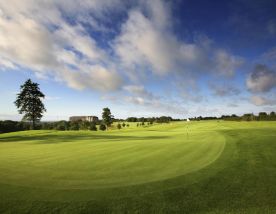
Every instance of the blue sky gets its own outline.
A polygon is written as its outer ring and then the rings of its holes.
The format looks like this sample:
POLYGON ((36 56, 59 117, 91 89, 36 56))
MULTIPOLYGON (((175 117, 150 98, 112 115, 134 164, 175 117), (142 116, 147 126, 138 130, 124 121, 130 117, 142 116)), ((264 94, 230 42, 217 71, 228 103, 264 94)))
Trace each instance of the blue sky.
POLYGON ((223 114, 238 114, 276 111, 276 3, 272 0, 244 0, 222 1, 185 0, 181 1, 143 0, 132 1, 128 0, 62 0, 58 1, 22 0, 10 0, 9 4, 0 0, 0 92, 1 98, 0 119, 22 119, 13 103, 22 83, 29 78, 40 84, 40 88, 46 96, 44 101, 47 111, 42 120, 54 120, 67 119, 72 115, 101 115, 102 108, 109 107, 116 118, 125 118, 131 116, 155 116, 168 115, 178 118, 185 118, 195 116, 219 116, 223 114))

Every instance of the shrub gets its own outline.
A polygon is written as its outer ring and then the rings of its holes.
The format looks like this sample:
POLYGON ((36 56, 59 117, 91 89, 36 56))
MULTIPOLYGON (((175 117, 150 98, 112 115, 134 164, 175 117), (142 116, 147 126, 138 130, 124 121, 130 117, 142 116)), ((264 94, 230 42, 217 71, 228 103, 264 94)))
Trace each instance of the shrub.
POLYGON ((68 126, 66 121, 60 121, 56 123, 56 128, 54 129, 62 131, 67 130, 67 128, 68 126))
POLYGON ((89 130, 93 131, 97 131, 97 128, 95 123, 93 122, 91 122, 89 129, 89 130))
POLYGON ((70 122, 70 130, 79 130, 79 123, 77 121, 74 121, 70 122))
POLYGON ((42 122, 42 126, 41 129, 46 130, 50 130, 54 129, 55 123, 53 122, 42 122))
POLYGON ((107 130, 106 129, 106 125, 102 124, 101 123, 99 129, 103 131, 107 130))
POLYGON ((90 122, 88 121, 81 121, 79 122, 80 130, 89 130, 90 126, 90 122))
POLYGON ((122 127, 120 123, 118 123, 117 126, 118 129, 120 130, 122 127))
POLYGON ((23 130, 23 129, 22 125, 18 122, 9 120, 4 120, 6 121, 0 121, 0 133, 11 132, 23 130))

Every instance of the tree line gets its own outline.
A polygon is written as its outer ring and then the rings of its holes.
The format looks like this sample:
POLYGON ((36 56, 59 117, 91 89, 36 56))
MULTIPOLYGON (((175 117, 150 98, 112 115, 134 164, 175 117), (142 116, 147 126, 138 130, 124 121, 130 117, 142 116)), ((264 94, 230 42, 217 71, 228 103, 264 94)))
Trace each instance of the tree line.
POLYGON ((234 115, 228 116, 226 115, 221 117, 225 120, 232 121, 276 121, 276 116, 275 112, 271 111, 273 112, 268 113, 264 112, 259 112, 258 115, 254 115, 253 113, 245 114, 241 116, 234 115))
MULTIPOLYGON (((111 112, 109 108, 103 108, 102 116, 102 120, 96 122, 82 121, 83 120, 75 121, 67 121, 63 120, 55 122, 39 122, 46 110, 42 101, 45 96, 40 90, 39 84, 35 83, 29 78, 24 84, 20 86, 20 91, 17 95, 15 103, 19 113, 23 114, 23 118, 20 122, 8 120, 4 121, 0 121, 0 133, 28 130, 33 129, 56 130, 87 130, 96 131, 99 129, 103 131, 108 130, 111 125, 114 121, 118 121, 117 128, 120 129, 129 125, 130 124, 120 123, 122 120, 115 119, 111 112)), ((147 121, 148 125, 154 122, 161 123, 167 123, 173 120, 171 117, 161 116, 163 117, 143 118, 129 118, 125 121, 132 122, 142 122, 137 124, 137 126, 144 126, 147 121)))
POLYGON ((180 121, 180 119, 173 119, 172 117, 168 116, 163 116, 159 117, 146 117, 148 118, 142 117, 129 117, 125 120, 128 122, 139 122, 144 123, 142 122, 147 123, 147 122, 154 123, 152 122, 161 123, 168 123, 172 121, 180 121))
MULTIPOLYGON (((24 84, 20 86, 20 91, 17 95, 15 103, 19 113, 23 114, 23 118, 20 122, 8 120, 4 121, 0 121, 0 133, 19 131, 34 129, 44 129, 49 130, 53 129, 58 130, 86 130, 97 131, 99 127, 101 131, 108 130, 111 125, 114 121, 118 122, 117 127, 119 129, 130 125, 124 122, 137 122, 137 127, 140 126, 150 125, 154 123, 168 123, 172 121, 180 121, 180 119, 174 119, 170 116, 152 117, 130 117, 125 120, 119 119, 115 119, 111 112, 109 108, 104 108, 102 114, 102 120, 97 122, 81 121, 65 121, 65 120, 54 122, 39 122, 46 110, 42 101, 45 96, 40 90, 39 84, 35 83, 28 79, 24 84)), ((204 117, 200 116, 198 117, 188 118, 192 121, 209 120, 245 121, 276 121, 276 117, 275 112, 268 113, 264 112, 260 112, 257 116, 252 113, 239 116, 234 114, 230 115, 223 115, 220 117, 204 117)))
POLYGON ((248 113, 244 114, 241 116, 237 116, 236 114, 228 115, 223 115, 220 117, 204 117, 200 116, 198 117, 188 118, 192 121, 209 120, 218 120, 235 121, 276 121, 276 113, 273 111, 269 113, 264 112, 260 112, 256 115, 255 115, 252 113, 248 113))

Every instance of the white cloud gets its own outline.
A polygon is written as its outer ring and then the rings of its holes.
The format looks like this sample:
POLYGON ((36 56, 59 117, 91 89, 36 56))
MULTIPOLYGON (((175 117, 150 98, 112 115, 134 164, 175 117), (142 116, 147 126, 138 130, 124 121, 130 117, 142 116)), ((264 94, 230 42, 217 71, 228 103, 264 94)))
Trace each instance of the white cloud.
POLYGON ((145 99, 141 97, 137 97, 128 96, 124 97, 124 98, 127 103, 129 103, 141 105, 145 105, 146 103, 145 99))
POLYGON ((54 56, 55 50, 54 45, 51 36, 46 29, 41 26, 31 19, 21 16, 16 20, 10 19, 8 18, 0 17, 0 48, 1 56, 7 59, 11 62, 20 64, 24 66, 28 66, 40 71, 46 68, 51 68, 57 65, 55 54, 54 56))
POLYGON ((116 67, 113 66, 112 61, 104 49, 99 48, 95 40, 90 36, 85 28, 81 24, 70 25, 62 17, 61 10, 71 13, 76 13, 90 9, 97 10, 105 10, 105 6, 112 5, 116 1, 105 1, 105 4, 100 1, 84 1, 80 2, 70 1, 61 1, 57 2, 53 1, 34 1, 30 0, 22 1, 11 0, 8 5, 0 2, 1 13, 0 20, 0 64, 6 68, 14 68, 18 65, 33 70, 38 77, 43 78, 50 76, 60 81, 64 82, 69 86, 76 89, 82 89, 89 88, 102 91, 115 90, 119 88, 123 78, 118 73, 116 67))
POLYGON ((129 13, 129 18, 127 22, 123 25, 122 33, 116 40, 115 49, 117 53, 120 57, 123 63, 129 66, 133 64, 140 66, 144 66, 148 65, 152 67, 154 73, 160 74, 164 74, 173 68, 173 59, 169 53, 173 53, 173 48, 172 44, 168 44, 166 40, 161 33, 152 22, 145 17, 140 11, 134 10, 129 13), (166 50, 166 52, 163 51, 166 50))
POLYGON ((0 56, 0 69, 4 70, 9 69, 16 69, 17 67, 14 63, 9 60, 6 59, 0 56))
POLYGON ((145 89, 144 86, 140 85, 128 85, 123 88, 123 89, 130 93, 131 94, 133 94, 137 96, 146 98, 147 99, 159 99, 159 97, 152 95, 154 94, 150 92, 145 89))
POLYGON ((257 106, 271 105, 270 106, 276 105, 276 99, 272 99, 266 98, 262 96, 259 96, 255 95, 250 98, 250 102, 257 106))
MULTIPOLYGON (((111 91, 116 90, 120 87, 122 83, 122 79, 121 78, 117 73, 116 71, 109 70, 102 66, 96 65, 94 66, 88 65, 85 71, 75 70, 74 70, 67 68, 59 71, 58 76, 59 80, 64 81, 71 87, 78 90, 82 90, 86 88, 90 88, 105 92, 106 91, 111 91)), ((84 66, 80 67, 83 68, 84 66)))
POLYGON ((127 103, 131 103, 135 105, 140 105, 138 106, 143 107, 149 110, 153 110, 164 114, 183 114, 187 113, 187 111, 181 104, 171 100, 167 100, 163 97, 159 96, 157 96, 147 90, 141 85, 129 85, 124 87, 124 91, 125 90, 129 93, 127 96, 123 96, 123 98, 127 103))
POLYGON ((239 106, 240 105, 238 105, 234 103, 230 103, 226 106, 228 107, 235 108, 239 106))
POLYGON ((172 115, 183 115, 188 113, 187 109, 178 103, 174 102, 171 101, 167 102, 161 99, 157 99, 147 100, 142 97, 130 96, 126 96, 125 99, 128 103, 131 103, 135 105, 139 105, 139 107, 143 107, 147 110, 161 113, 161 114, 172 115))
POLYGON ((263 54, 262 53, 261 59, 269 62, 271 61, 272 62, 274 61, 275 63, 276 57, 276 47, 274 47, 272 48, 263 54))
POLYGON ((59 10, 65 13, 69 14, 73 16, 86 13, 93 11, 93 15, 99 17, 103 16, 104 12, 108 11, 110 9, 123 9, 122 5, 120 0, 104 0, 106 1, 98 0, 83 0, 79 1, 73 0, 58 0, 60 1, 52 0, 46 0, 48 1, 40 0, 10 0, 8 4, 4 1, 0 1, 0 6, 2 13, 6 14, 11 17, 14 17, 18 15, 22 15, 30 17, 34 17, 37 19, 42 19, 53 20, 53 18, 57 18, 59 15, 59 10))
MULTIPOLYGON (((178 38, 173 31, 173 22, 170 5, 166 1, 158 0, 149 1, 141 0, 135 3, 123 2, 119 0, 62 0, 58 1, 52 0, 12 0, 8 2, 0 1, 0 65, 5 68, 14 69, 18 67, 30 68, 38 77, 49 78, 63 82, 73 89, 82 90, 87 88, 100 91, 107 92, 121 89, 126 95, 124 100, 153 109, 157 109, 168 112, 173 111, 181 114, 187 111, 181 104, 169 101, 146 90, 143 83, 139 81, 141 76, 156 78, 173 79, 175 83, 184 81, 196 83, 196 79, 203 74, 210 75, 218 74, 225 78, 234 74, 242 62, 241 59, 222 49, 218 49, 207 37, 198 37, 189 42, 178 38), (110 13, 116 13, 116 10, 127 14, 127 18, 120 25, 119 34, 101 38, 106 44, 101 44, 100 39, 94 37, 94 32, 109 33, 108 28, 112 22, 110 13), (133 83, 134 76, 137 81, 133 83)), ((189 94, 188 98, 197 102, 203 100, 200 95, 191 97, 189 94)))
POLYGON ((54 34, 56 37, 57 42, 68 49, 69 48, 82 54, 90 60, 95 60, 99 61, 101 60, 105 60, 106 56, 103 50, 97 47, 96 42, 95 40, 88 36, 85 30, 82 26, 79 25, 75 26, 71 26, 67 24, 63 23, 63 24, 54 34))
POLYGON ((260 64, 256 65, 254 69, 249 75, 246 80, 246 84, 248 89, 253 92, 267 92, 271 90, 276 87, 276 72, 268 68, 266 65, 265 65, 260 64))
POLYGON ((221 74, 227 76, 232 76, 234 75, 237 68, 238 67, 243 63, 243 60, 239 57, 238 57, 231 55, 224 50, 217 50, 215 54, 215 67, 216 71, 221 74))
POLYGON ((205 100, 203 96, 197 93, 192 93, 186 90, 183 90, 181 93, 181 95, 184 101, 186 102, 190 102, 199 103, 205 100))
POLYGON ((223 85, 216 83, 218 84, 214 83, 212 83, 209 85, 211 90, 212 90, 214 95, 217 96, 221 97, 230 96, 236 96, 240 94, 240 90, 232 85, 225 84, 223 85))
POLYGON ((233 55, 222 49, 217 49, 211 45, 210 39, 203 37, 192 42, 188 43, 184 41, 180 41, 174 34, 172 30, 173 26, 171 20, 169 7, 162 1, 157 0, 145 5, 147 13, 145 14, 141 8, 136 9, 129 11, 127 21, 123 24, 121 32, 114 41, 114 49, 121 61, 128 70, 134 70, 135 76, 140 75, 135 68, 142 70, 150 70, 155 74, 160 75, 177 74, 184 77, 193 76, 198 76, 200 73, 219 74, 226 77, 233 76, 237 68, 242 64, 243 60, 239 57, 233 55))

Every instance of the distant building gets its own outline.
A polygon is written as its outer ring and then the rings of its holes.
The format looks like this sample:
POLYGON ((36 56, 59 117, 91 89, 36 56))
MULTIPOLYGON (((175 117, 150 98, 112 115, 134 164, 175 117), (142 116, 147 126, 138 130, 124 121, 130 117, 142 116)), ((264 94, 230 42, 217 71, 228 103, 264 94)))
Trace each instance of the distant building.
POLYGON ((96 122, 98 121, 98 117, 96 116, 73 116, 69 118, 69 121, 85 121, 92 122, 96 122))

